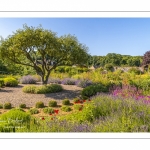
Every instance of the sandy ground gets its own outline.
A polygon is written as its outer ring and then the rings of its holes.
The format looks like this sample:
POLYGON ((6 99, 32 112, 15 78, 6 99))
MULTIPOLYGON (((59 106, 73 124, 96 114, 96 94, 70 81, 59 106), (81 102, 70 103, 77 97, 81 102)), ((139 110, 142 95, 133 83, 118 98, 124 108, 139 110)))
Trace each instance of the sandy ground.
POLYGON ((1 89, 0 92, 0 103, 3 104, 6 102, 10 102, 11 103, 13 107, 18 107, 20 104, 25 103, 27 107, 34 107, 36 102, 41 101, 43 101, 46 107, 48 104, 49 100, 56 99, 58 103, 58 105, 61 105, 61 101, 65 98, 69 98, 70 100, 76 97, 77 96, 79 96, 82 89, 82 88, 72 85, 62 85, 64 89, 62 92, 46 94, 31 94, 22 92, 22 87, 27 85, 20 84, 16 87, 6 87, 1 89))

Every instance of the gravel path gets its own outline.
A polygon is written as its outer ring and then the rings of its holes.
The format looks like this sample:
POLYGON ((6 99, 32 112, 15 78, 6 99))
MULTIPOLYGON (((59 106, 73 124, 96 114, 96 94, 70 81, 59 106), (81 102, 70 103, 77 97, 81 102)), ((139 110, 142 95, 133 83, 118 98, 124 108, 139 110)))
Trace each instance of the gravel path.
POLYGON ((65 89, 62 92, 46 94, 35 94, 23 93, 22 91, 22 87, 26 85, 20 84, 16 87, 6 87, 1 89, 0 92, 0 103, 10 102, 14 108, 15 107, 19 106, 21 103, 25 103, 27 107, 34 107, 36 102, 41 101, 43 101, 46 106, 48 105, 49 100, 53 99, 57 100, 58 104, 61 104, 61 100, 63 100, 65 98, 69 98, 70 100, 80 95, 80 90, 81 92, 82 88, 72 85, 63 85, 61 86, 65 89))

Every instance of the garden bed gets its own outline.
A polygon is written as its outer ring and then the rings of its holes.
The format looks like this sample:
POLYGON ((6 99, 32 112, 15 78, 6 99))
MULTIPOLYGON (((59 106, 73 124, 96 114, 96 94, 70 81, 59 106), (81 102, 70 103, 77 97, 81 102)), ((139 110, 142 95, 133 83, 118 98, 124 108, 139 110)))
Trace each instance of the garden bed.
MULTIPOLYGON (((57 104, 61 104, 61 100, 63 100, 65 98, 69 98, 70 100, 76 97, 77 96, 79 96, 82 89, 83 88, 78 87, 74 85, 62 85, 62 86, 64 90, 62 92, 46 94, 32 94, 24 93, 22 90, 23 87, 27 85, 21 84, 20 84, 16 87, 6 87, 1 89, 0 92, 0 103, 10 102, 11 103, 13 107, 18 107, 21 103, 25 103, 27 107, 34 107, 36 102, 41 101, 43 101, 45 105, 48 105, 49 100, 54 99, 59 103, 57 104)), ((39 85, 36 86, 40 86, 40 83, 39 85)))

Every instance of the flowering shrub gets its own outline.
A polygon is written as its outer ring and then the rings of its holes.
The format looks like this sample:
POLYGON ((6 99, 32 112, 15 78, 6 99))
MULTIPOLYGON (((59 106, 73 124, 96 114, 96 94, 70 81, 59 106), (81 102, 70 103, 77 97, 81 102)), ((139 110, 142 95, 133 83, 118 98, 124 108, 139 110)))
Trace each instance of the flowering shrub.
POLYGON ((58 114, 59 112, 58 108, 57 110, 56 108, 54 111, 55 114, 58 114))
POLYGON ((26 75, 28 76, 24 76, 20 79, 20 83, 25 84, 35 84, 37 81, 38 80, 30 75, 26 75))
POLYGON ((68 78, 66 78, 62 80, 62 84, 67 85, 75 85, 76 84, 76 80, 74 79, 68 78))
POLYGON ((76 83, 77 86, 80 87, 84 88, 88 86, 92 85, 92 81, 88 80, 78 80, 76 83))
POLYGON ((61 79, 57 78, 51 78, 48 80, 48 84, 49 83, 61 84, 62 80, 61 82, 61 79))
POLYGON ((110 92, 113 96, 127 98, 131 98, 137 100, 139 100, 146 104, 150 104, 150 96, 147 96, 143 95, 143 91, 142 90, 137 88, 138 87, 128 85, 124 85, 121 87, 117 87, 117 86, 112 88, 111 90, 110 88, 110 92))
POLYGON ((126 98, 137 98, 137 97, 142 95, 142 90, 141 90, 134 86, 126 85, 121 86, 123 87, 117 86, 115 86, 111 88, 110 89, 111 94, 115 96, 118 96, 126 98))

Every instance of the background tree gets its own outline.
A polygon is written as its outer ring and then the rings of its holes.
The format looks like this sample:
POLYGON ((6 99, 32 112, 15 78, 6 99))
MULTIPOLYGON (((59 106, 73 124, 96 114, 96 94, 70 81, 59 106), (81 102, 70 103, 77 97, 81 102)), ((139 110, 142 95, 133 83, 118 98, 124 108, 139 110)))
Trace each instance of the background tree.
POLYGON ((143 58, 142 65, 149 65, 150 63, 150 51, 148 51, 144 54, 143 58))
POLYGON ((20 29, 15 32, 10 36, 1 42, 0 49, 0 53, 2 57, 3 58, 12 62, 26 66, 34 68, 37 74, 41 76, 42 82, 43 84, 47 84, 49 76, 52 70, 56 68, 57 66, 66 65, 81 64, 86 64, 87 62, 87 52, 88 48, 84 45, 80 43, 79 42, 75 36, 67 35, 59 37, 56 36, 56 33, 52 32, 53 31, 43 29, 41 26, 36 28, 34 27, 29 27, 25 25, 24 24, 23 29, 20 29))

